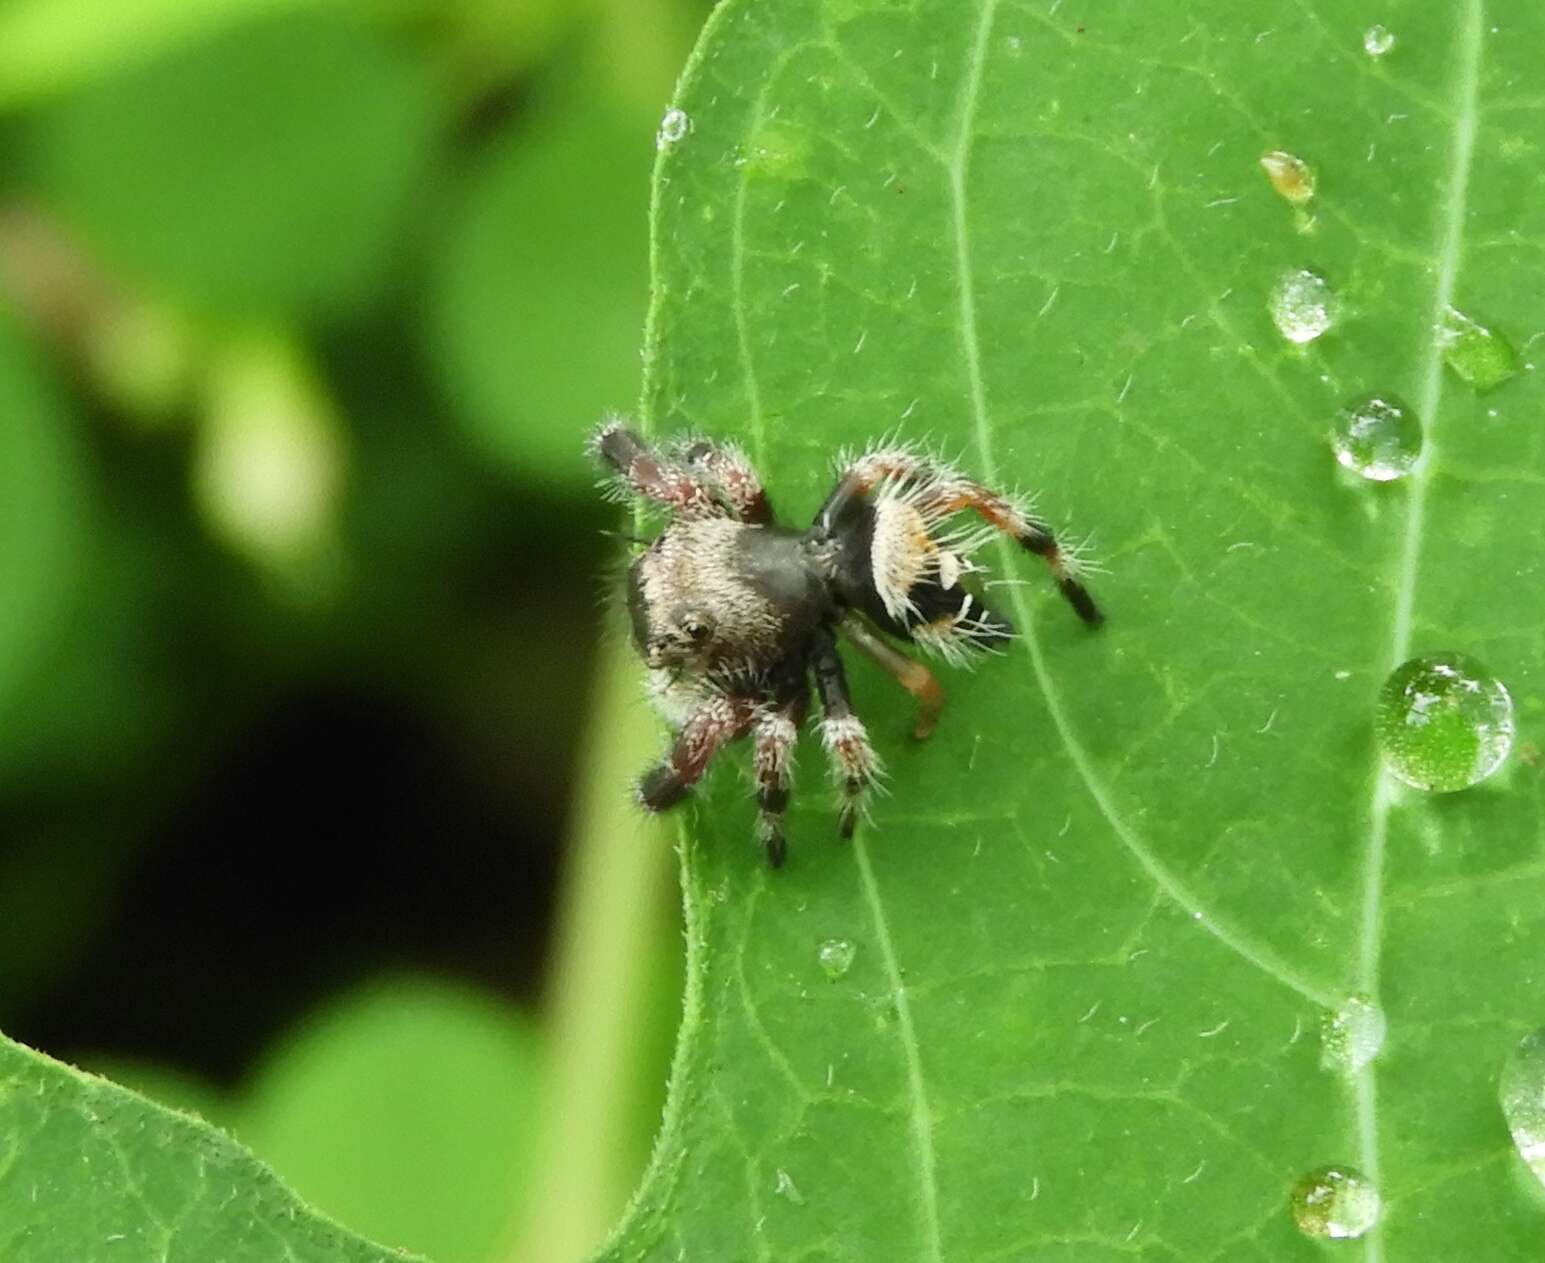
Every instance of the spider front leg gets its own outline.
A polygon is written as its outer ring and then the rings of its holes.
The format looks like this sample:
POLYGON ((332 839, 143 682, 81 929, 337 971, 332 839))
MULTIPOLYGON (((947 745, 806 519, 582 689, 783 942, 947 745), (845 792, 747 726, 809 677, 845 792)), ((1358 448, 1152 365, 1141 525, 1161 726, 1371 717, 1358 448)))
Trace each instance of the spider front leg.
POLYGON ((788 804, 792 759, 805 706, 804 697, 788 700, 779 707, 760 711, 754 723, 753 734, 755 749, 753 762, 756 781, 759 810, 759 834, 771 866, 778 869, 784 863, 787 847, 783 829, 783 818, 788 804))
POLYGON ((746 454, 737 445, 696 438, 685 441, 672 450, 689 469, 704 476, 717 487, 736 516, 747 523, 765 525, 773 522, 773 512, 765 491, 746 454))
POLYGON ((688 469, 656 452, 639 436, 625 426, 620 417, 607 418, 593 435, 590 449, 620 475, 623 485, 637 495, 669 507, 685 518, 703 518, 726 515, 714 496, 711 483, 688 469))
POLYGON ((687 717, 676 737, 671 750, 664 760, 641 779, 637 790, 639 802, 650 811, 663 811, 679 803, 702 777, 714 757, 727 745, 746 734, 756 717, 757 703, 753 698, 719 695, 712 695, 687 717))
POLYGON ((823 705, 822 738, 843 794, 839 815, 839 835, 845 839, 853 837, 857 816, 867 794, 876 784, 880 771, 879 760, 869 741, 865 725, 853 711, 844 667, 837 649, 835 636, 828 630, 823 630, 811 655, 811 666, 823 705))

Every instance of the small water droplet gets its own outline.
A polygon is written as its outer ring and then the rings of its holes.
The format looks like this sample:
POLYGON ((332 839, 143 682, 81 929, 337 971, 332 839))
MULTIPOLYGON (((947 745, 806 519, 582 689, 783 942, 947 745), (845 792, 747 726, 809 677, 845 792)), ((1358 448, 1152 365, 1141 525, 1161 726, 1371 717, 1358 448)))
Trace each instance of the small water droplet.
POLYGON ((1399 780, 1418 789, 1449 793, 1472 786, 1492 775, 1510 752, 1514 734, 1513 702, 1505 686, 1476 661, 1464 655, 1449 652, 1411 659, 1393 671, 1381 689, 1377 708, 1376 729, 1388 767, 1399 780))
POLYGON ((691 129, 691 120, 687 112, 672 106, 662 117, 656 137, 657 150, 663 150, 684 139, 691 129))
POLYGON ((1483 325, 1453 307, 1448 307, 1438 331, 1438 338, 1447 364, 1465 382, 1480 391, 1489 390, 1515 375, 1518 370, 1516 354, 1510 342, 1500 333, 1483 325))
POLYGON ((787 1172, 779 1167, 776 1172, 775 1194, 785 1198, 797 1205, 803 1205, 805 1199, 787 1172))
POLYGON ((1378 1191, 1367 1177, 1347 1166, 1325 1166, 1306 1173, 1294 1186, 1291 1197, 1291 1207, 1296 1226, 1307 1236, 1324 1239, 1354 1239, 1362 1236, 1377 1222, 1381 1207, 1378 1191))
POLYGON ((1270 296, 1269 311, 1280 333, 1291 342, 1303 344, 1318 338, 1330 328, 1334 319, 1334 295, 1324 278, 1309 270, 1298 270, 1284 275, 1277 283, 1270 296))
POLYGON ((1387 1024, 1382 1010, 1365 997, 1355 995, 1347 998, 1335 1012, 1326 1014, 1322 1024, 1322 1067, 1349 1075, 1358 1073, 1377 1056, 1386 1036, 1387 1024))
POLYGON ((1282 150, 1273 150, 1262 155, 1259 161, 1275 191, 1294 206, 1302 206, 1313 198, 1315 190, 1315 176, 1313 170, 1298 156, 1282 150))
POLYGON ((1339 464, 1369 480, 1383 482, 1399 479, 1411 471, 1420 456, 1423 436, 1420 424, 1409 408, 1388 396, 1370 396, 1343 409, 1338 415, 1331 436, 1332 447, 1339 464))
POLYGON ((847 974, 855 958, 856 947, 850 940, 834 938, 823 941, 818 947, 818 961, 824 973, 831 979, 836 980, 847 974))
POLYGON ((1518 1151, 1538 1179, 1545 1185, 1545 1027, 1524 1037, 1503 1067, 1499 1088, 1499 1098, 1505 1118, 1518 1151))
POLYGON ((1375 58, 1384 56, 1394 47, 1396 40, 1394 34, 1382 25, 1376 24, 1364 31, 1363 46, 1368 55, 1375 58))

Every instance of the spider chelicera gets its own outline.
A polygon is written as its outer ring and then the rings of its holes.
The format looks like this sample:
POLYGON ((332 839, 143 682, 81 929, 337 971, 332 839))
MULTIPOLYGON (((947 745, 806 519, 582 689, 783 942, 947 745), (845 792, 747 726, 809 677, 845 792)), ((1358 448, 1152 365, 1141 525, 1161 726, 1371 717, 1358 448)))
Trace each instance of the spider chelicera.
POLYGON ((931 670, 892 647, 885 635, 905 640, 956 664, 1013 636, 1013 627, 962 580, 980 569, 971 556, 996 534, 1004 533, 1047 562, 1064 597, 1087 624, 1097 627, 1103 618, 1051 531, 1021 504, 904 445, 880 445, 842 464, 836 484, 808 529, 776 524, 767 495, 743 451, 731 444, 685 437, 655 450, 618 418, 609 418, 592 437, 592 449, 614 473, 613 492, 666 506, 673 518, 630 566, 627 589, 633 640, 650 670, 652 694, 677 731, 669 752, 638 784, 638 799, 649 810, 662 811, 684 799, 721 749, 746 735, 753 737, 760 838, 775 868, 787 855, 782 822, 789 796, 791 759, 813 680, 822 705, 821 735, 841 792, 839 834, 849 838, 880 764, 852 704, 837 641, 841 635, 895 678, 920 703, 913 736, 926 738, 938 720, 945 697, 931 670))

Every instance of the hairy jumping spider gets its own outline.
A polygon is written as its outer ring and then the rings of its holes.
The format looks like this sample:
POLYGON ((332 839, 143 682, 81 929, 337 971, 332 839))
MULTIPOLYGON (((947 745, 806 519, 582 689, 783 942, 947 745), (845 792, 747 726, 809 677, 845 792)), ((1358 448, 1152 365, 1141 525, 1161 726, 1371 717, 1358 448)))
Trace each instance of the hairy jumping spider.
POLYGON ((651 671, 651 690, 678 730, 668 755, 639 782, 638 798, 648 810, 663 811, 683 799, 725 745, 751 734, 762 839, 771 865, 781 866, 787 850, 781 822, 788 802, 791 758, 813 679, 823 707, 821 734, 843 795, 838 832, 846 839, 880 768, 863 723, 853 711, 837 640, 840 633, 895 678, 920 704, 914 737, 930 735, 944 703, 943 692, 930 670, 893 648, 879 632, 918 644, 954 664, 1013 635, 1012 625, 960 581, 978 568, 970 556, 997 533, 1007 534, 1047 562, 1063 595, 1086 623, 1096 627, 1103 618, 1050 531, 1023 506, 904 446, 881 445, 844 464, 832 492, 807 530, 778 525, 759 479, 739 448, 698 438, 679 439, 656 451, 615 417, 593 435, 592 449, 619 476, 614 491, 666 505, 675 517, 634 562, 628 574, 628 606, 635 643, 651 671), (973 511, 981 523, 948 531, 950 518, 973 511))

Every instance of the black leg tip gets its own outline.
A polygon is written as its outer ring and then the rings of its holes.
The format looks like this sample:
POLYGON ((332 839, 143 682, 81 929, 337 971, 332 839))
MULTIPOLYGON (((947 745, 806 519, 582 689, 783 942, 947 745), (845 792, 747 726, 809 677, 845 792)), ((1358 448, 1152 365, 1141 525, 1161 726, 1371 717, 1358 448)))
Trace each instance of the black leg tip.
POLYGON ((765 844, 768 863, 771 868, 776 870, 783 867, 787 854, 787 845, 782 833, 769 836, 765 844))
POLYGON ((855 832, 856 820, 856 815, 852 810, 844 809, 839 818, 839 837, 844 840, 851 840, 855 832))
POLYGON ((1098 628, 1105 622, 1104 617, 1087 590, 1074 580, 1065 579, 1059 585, 1064 595, 1080 618, 1092 628, 1098 628))
POLYGON ((662 812, 674 806, 688 796, 689 790, 680 781, 673 769, 663 766, 653 770, 642 778, 637 787, 637 799, 642 806, 653 812, 662 812))
POLYGON ((624 467, 637 454, 644 449, 643 441, 624 423, 623 417, 613 415, 606 418, 592 434, 591 447, 600 457, 619 467, 624 467))

